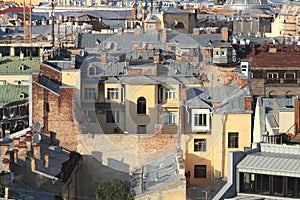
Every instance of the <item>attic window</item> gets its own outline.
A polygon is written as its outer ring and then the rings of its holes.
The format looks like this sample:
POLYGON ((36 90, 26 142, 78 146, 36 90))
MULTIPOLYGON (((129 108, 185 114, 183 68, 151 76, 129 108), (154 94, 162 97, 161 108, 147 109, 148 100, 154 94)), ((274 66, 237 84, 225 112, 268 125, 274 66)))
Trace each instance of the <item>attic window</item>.
POLYGON ((88 75, 91 76, 97 75, 96 74, 96 69, 93 67, 89 67, 88 71, 88 75))

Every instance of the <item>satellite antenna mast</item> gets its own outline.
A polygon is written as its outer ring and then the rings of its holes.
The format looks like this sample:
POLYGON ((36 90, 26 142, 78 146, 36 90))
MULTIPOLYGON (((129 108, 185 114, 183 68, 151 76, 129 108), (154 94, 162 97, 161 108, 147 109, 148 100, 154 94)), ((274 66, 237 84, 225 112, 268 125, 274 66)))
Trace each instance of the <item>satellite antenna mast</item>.
POLYGON ((52 34, 52 49, 54 47, 55 43, 55 39, 54 34, 55 36, 54 31, 54 0, 52 0, 51 3, 51 13, 52 25, 51 23, 52 27, 52 32, 51 30, 52 34))
POLYGON ((24 38, 23 38, 25 42, 27 40, 26 25, 26 7, 25 0, 23 0, 23 19, 24 33, 24 38))

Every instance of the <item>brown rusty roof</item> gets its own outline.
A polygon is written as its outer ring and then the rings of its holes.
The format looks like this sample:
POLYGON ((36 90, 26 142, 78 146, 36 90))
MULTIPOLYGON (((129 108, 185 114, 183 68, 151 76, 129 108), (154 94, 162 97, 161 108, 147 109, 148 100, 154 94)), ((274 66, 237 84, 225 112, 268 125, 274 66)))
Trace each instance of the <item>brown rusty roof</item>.
POLYGON ((250 59, 252 63, 251 68, 254 69, 280 69, 278 68, 285 69, 300 69, 300 52, 279 52, 273 53, 265 52, 261 52, 256 55, 249 55, 249 59, 250 59))

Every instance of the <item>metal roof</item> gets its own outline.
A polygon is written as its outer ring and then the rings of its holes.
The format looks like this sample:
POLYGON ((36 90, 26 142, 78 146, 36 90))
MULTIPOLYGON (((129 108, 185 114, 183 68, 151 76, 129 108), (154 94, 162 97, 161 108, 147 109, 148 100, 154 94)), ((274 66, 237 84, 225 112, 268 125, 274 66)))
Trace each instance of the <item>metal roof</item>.
POLYGON ((299 155, 294 155, 281 153, 261 152, 256 152, 258 153, 248 154, 237 166, 240 172, 245 172, 263 174, 274 175, 294 177, 300 177, 300 164, 299 155))
POLYGON ((11 102, 22 100, 24 100, 24 98, 19 95, 23 94, 28 94, 26 95, 25 95, 25 99, 28 99, 27 95, 28 97, 29 91, 29 86, 19 85, 0 85, 0 105, 4 105, 11 102))
POLYGON ((36 57, 32 57, 31 60, 29 57, 25 57, 24 60, 22 60, 18 57, 14 57, 6 56, 7 57, 3 57, 1 61, 0 59, 0 74, 28 74, 31 72, 35 72, 39 71, 40 65, 40 59, 36 57), (19 68, 23 65, 26 66, 23 68, 19 68))

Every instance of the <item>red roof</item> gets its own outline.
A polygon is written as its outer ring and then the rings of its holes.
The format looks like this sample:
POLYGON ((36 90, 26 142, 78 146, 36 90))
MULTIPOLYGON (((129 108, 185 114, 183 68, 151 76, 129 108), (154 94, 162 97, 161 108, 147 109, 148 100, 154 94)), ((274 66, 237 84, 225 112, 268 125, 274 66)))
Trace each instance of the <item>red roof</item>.
POLYGON ((281 51, 275 53, 263 52, 261 52, 256 55, 249 55, 248 57, 251 61, 251 68, 254 69, 280 69, 284 70, 291 69, 300 69, 300 51, 280 52, 281 51))
MULTIPOLYGON (((1 9, 0 14, 5 14, 11 12, 9 13, 23 12, 23 7, 10 7, 4 10, 2 10, 1 9)), ((29 12, 29 8, 27 6, 26 11, 27 12, 29 12)))

